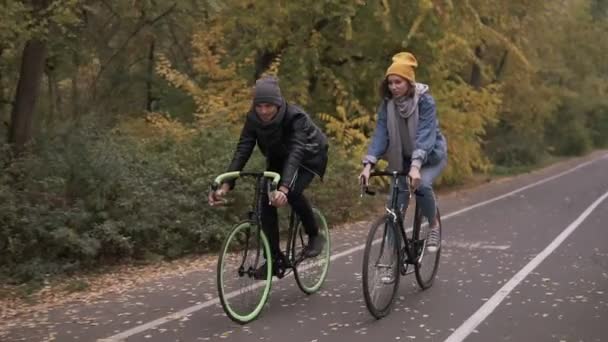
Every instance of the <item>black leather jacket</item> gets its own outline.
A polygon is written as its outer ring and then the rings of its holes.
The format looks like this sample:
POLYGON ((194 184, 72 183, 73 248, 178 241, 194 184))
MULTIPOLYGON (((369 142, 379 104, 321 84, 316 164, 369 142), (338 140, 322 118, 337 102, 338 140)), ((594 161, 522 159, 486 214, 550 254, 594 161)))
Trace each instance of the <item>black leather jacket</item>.
POLYGON ((227 171, 241 171, 249 159, 256 143, 267 160, 267 170, 281 173, 281 180, 280 185, 286 186, 291 190, 297 174, 297 169, 301 167, 310 171, 322 178, 324 175, 328 159, 328 141, 326 136, 314 123, 305 111, 298 107, 284 102, 274 119, 268 123, 261 121, 253 109, 248 113, 232 161, 227 171))

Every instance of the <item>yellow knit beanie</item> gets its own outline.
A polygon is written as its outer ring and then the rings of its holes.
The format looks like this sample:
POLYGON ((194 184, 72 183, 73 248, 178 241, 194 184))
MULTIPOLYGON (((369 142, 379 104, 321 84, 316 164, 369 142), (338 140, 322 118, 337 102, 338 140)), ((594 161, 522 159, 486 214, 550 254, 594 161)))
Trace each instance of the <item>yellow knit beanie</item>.
POLYGON ((400 76, 408 80, 413 83, 415 83, 415 73, 414 68, 418 66, 418 63, 414 55, 408 52, 400 52, 392 57, 392 63, 387 70, 385 76, 387 77, 392 74, 400 76))

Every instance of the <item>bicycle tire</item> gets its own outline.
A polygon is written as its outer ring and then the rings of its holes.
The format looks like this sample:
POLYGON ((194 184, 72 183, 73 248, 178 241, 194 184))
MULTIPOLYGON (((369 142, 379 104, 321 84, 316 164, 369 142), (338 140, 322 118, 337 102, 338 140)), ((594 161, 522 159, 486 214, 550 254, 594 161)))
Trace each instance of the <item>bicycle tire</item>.
MULTIPOLYGON (((323 235, 326 241, 323 251, 317 256, 313 258, 307 258, 297 262, 294 268, 294 274, 297 284, 301 291, 307 294, 312 294, 318 291, 323 284, 327 276, 330 262, 331 244, 330 233, 325 218, 318 209, 313 208, 313 213, 319 229, 319 234, 323 235)), ((296 226, 292 243, 293 243, 292 249, 296 255, 296 259, 299 259, 298 255, 303 251, 305 245, 304 240, 305 235, 303 226, 300 221, 296 226)))
POLYGON ((253 277, 253 272, 263 263, 263 255, 271 255, 269 243, 263 231, 250 222, 241 222, 234 227, 224 241, 219 255, 217 267, 217 284, 220 301, 224 311, 231 320, 240 324, 246 324, 256 319, 262 310, 268 299, 272 283, 272 258, 267 259, 267 274, 265 279, 257 280, 253 277), (231 288, 227 282, 234 277, 247 285, 234 288, 231 288), (253 299, 244 298, 246 288, 253 290, 261 288, 253 299), (238 270, 228 270, 228 263, 233 260, 241 264, 238 270), (247 259, 252 257, 251 264, 247 259))
POLYGON ((417 244, 419 259, 415 266, 415 273, 417 282, 421 289, 425 290, 432 286, 438 270, 441 252, 441 243, 442 227, 439 208, 436 209, 436 213, 439 223, 439 235, 438 248, 436 252, 430 253, 426 251, 426 237, 429 231, 429 225, 427 225, 425 230, 423 233, 422 214, 420 209, 417 205, 413 229, 413 241, 417 244), (428 267, 432 267, 429 272, 427 275, 426 272, 428 267))
POLYGON ((401 255, 399 254, 401 236, 394 223, 388 216, 382 216, 371 224, 364 251, 362 277, 364 299, 369 312, 377 319, 381 319, 391 312, 399 286, 400 276, 401 255), (377 282, 379 267, 384 270, 384 275, 380 276, 380 280, 387 288, 388 294, 382 297, 386 298, 385 303, 377 303, 375 283, 377 282), (374 269, 374 288, 370 288, 370 276, 370 261, 374 269), (380 244, 380 251, 377 258, 373 255, 372 250, 375 244, 380 244), (380 265, 380 260, 385 257, 385 247, 392 249, 391 250, 384 261, 380 265), (382 229, 380 238, 375 235, 379 229, 382 229), (390 267, 389 272, 385 270, 390 267), (393 238, 389 238, 391 233, 393 238))

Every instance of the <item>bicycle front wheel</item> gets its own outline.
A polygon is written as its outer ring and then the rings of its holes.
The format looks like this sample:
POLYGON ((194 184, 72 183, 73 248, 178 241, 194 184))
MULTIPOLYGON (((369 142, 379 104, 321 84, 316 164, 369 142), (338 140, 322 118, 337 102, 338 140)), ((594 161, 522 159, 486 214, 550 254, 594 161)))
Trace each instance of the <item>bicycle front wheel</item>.
POLYGON ((372 224, 369 231, 364 251, 362 277, 364 298, 367 307, 369 311, 375 318, 379 319, 389 314, 392 308, 399 285, 401 257, 399 251, 399 233, 393 221, 385 217, 381 217, 372 224))
POLYGON ((417 205, 414 222, 413 231, 413 240, 416 245, 418 258, 418 261, 415 265, 415 273, 417 282, 422 289, 427 289, 432 286, 438 270, 441 251, 441 239, 442 229, 441 220, 438 207, 436 212, 436 216, 439 222, 439 234, 438 249, 434 252, 429 252, 426 248, 426 243, 430 230, 429 225, 422 226, 422 213, 419 207, 417 205))
POLYGON ((326 278, 328 272, 330 261, 330 253, 331 249, 330 242, 330 233, 325 219, 321 212, 317 209, 313 208, 314 217, 319 230, 318 234, 324 238, 326 242, 322 252, 314 258, 303 258, 302 253, 305 248, 306 235, 303 226, 300 221, 296 226, 292 249, 294 252, 296 262, 294 270, 294 275, 298 286, 305 294, 312 294, 316 292, 320 289, 326 278))
POLYGON ((272 258, 268 258, 266 275, 264 279, 255 279, 254 273, 265 261, 264 255, 270 255, 270 248, 267 238, 257 225, 246 221, 235 226, 223 243, 218 260, 217 271, 217 283, 219 296, 223 309, 230 319, 241 324, 245 324, 256 319, 263 308, 269 296, 272 282, 272 258))

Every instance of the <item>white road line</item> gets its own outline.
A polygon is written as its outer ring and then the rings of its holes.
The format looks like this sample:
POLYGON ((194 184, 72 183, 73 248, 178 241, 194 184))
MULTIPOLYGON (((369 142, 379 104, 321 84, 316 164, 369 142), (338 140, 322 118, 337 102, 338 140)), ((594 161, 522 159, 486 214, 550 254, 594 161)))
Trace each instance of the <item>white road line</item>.
MULTIPOLYGON (((107 338, 98 340, 98 342, 119 342, 129 337, 156 327, 171 321, 177 320, 202 309, 219 303, 219 297, 211 300, 189 307, 177 312, 143 324, 132 328, 107 338)), ((464 213, 479 207, 484 206, 526 190, 545 183, 575 171, 596 162, 604 159, 608 159, 608 153, 603 156, 593 160, 582 163, 577 166, 553 176, 543 179, 505 194, 493 198, 476 204, 442 216, 442 221, 464 213)), ((332 255, 331 260, 335 260, 364 249, 365 245, 363 244, 339 253, 332 255)), ((236 295, 232 293, 228 295, 236 295)))
POLYGON ((497 245, 487 244, 483 242, 471 242, 455 241, 451 241, 447 243, 442 243, 442 247, 450 247, 455 248, 453 247, 472 250, 478 249, 495 250, 506 250, 510 248, 510 245, 497 245))
POLYGON ((447 338, 444 342, 461 342, 482 322, 486 319, 521 281, 529 274, 545 259, 567 239, 569 235, 577 229, 580 225, 604 199, 608 198, 608 191, 600 197, 590 206, 573 222, 563 231, 540 253, 534 258, 486 302, 468 319, 447 338))
POLYGON ((545 183, 573 172, 579 169, 587 166, 593 163, 604 159, 608 159, 608 154, 606 154, 601 157, 581 164, 573 168, 550 177, 541 180, 510 192, 476 204, 462 209, 448 214, 444 216, 443 214, 440 219, 444 220, 454 216, 456 216, 481 206, 484 206, 491 203, 513 195, 545 183))
MULTIPOLYGON (((151 329, 171 321, 180 319, 192 313, 207 307, 215 305, 220 303, 219 297, 214 299, 195 305, 174 313, 146 323, 135 327, 125 331, 104 339, 98 339, 97 342, 120 342, 129 337, 151 329)), ((332 261, 354 253, 363 249, 364 249, 365 245, 361 245, 349 249, 331 256, 330 260, 332 261)), ((227 299, 235 298, 239 293, 239 291, 232 291, 226 295, 227 299)), ((252 290, 261 286, 265 283, 261 282, 252 286, 252 290)), ((293 272, 288 275, 293 277, 293 272)))

